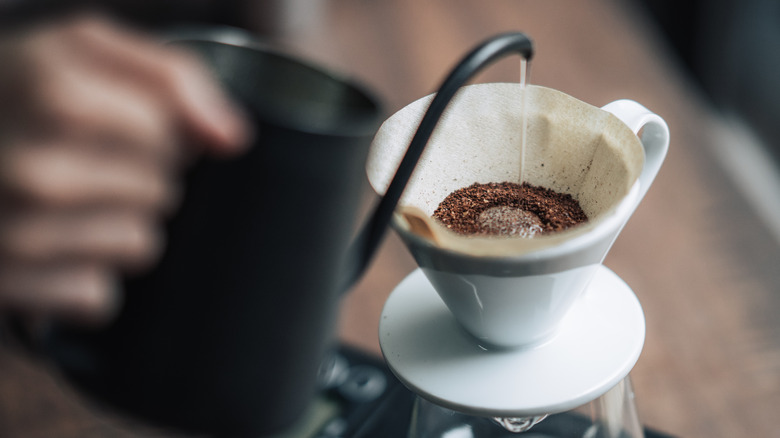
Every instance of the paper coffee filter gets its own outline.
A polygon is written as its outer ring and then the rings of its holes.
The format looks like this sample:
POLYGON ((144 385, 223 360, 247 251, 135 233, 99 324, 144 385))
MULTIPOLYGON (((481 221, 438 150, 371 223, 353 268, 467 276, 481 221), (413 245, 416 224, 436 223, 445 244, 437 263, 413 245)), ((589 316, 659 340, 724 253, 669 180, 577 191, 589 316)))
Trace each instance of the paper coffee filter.
MULTIPOLYGON (((488 83, 463 87, 448 106, 437 126, 401 198, 398 211, 416 211, 433 231, 437 245, 461 252, 499 255, 529 251, 549 246, 583 233, 608 216, 628 193, 638 177, 644 160, 643 150, 638 138, 625 124, 607 112, 550 88, 507 83, 488 83), (573 195, 589 218, 589 223, 562 233, 528 239, 512 237, 467 237, 453 233, 430 217, 441 201, 451 192, 475 183, 502 182, 521 182, 521 131, 524 114, 528 118, 523 181, 573 195), (524 113, 522 94, 527 92, 524 113)), ((375 136, 367 164, 368 178, 375 191, 382 195, 385 191, 434 95, 429 95, 408 105, 386 120, 375 136)), ((409 224, 396 214, 395 225, 410 232, 409 224)))

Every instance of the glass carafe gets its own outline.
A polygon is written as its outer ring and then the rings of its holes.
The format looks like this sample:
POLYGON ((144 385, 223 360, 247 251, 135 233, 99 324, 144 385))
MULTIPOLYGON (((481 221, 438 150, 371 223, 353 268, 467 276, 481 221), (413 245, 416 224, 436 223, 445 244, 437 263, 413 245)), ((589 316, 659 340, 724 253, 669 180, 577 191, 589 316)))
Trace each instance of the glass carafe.
POLYGON ((574 410, 561 413, 518 418, 484 417, 463 414, 438 405, 420 397, 415 401, 408 438, 607 438, 645 438, 637 414, 630 377, 626 377, 604 394, 588 403, 574 410))

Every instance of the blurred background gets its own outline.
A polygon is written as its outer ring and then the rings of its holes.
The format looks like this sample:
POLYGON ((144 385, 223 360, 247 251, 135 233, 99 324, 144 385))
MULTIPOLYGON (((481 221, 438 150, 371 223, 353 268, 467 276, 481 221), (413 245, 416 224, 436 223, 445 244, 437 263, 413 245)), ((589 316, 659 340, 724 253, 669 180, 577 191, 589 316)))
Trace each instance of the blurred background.
POLYGON ((780 84, 777 79, 780 71, 780 4, 774 1, 766 0, 733 1, 729 0, 676 2, 663 0, 641 0, 639 3, 664 37, 678 63, 694 80, 714 105, 725 112, 740 117, 759 136, 775 159, 780 158, 780 129, 777 124, 780 101, 780 84))
MULTIPOLYGON (((178 25, 228 24, 251 30, 282 49, 354 77, 368 85, 384 101, 387 114, 434 90, 458 59, 481 40, 505 30, 522 30, 535 39, 537 54, 531 66, 530 83, 553 87, 599 107, 618 98, 635 99, 668 121, 672 138, 669 156, 654 185, 605 262, 634 288, 645 310, 648 328, 646 346, 633 374, 641 420, 650 426, 680 437, 778 436, 777 409, 780 404, 780 252, 780 177, 780 3, 773 0, 717 0, 711 1, 635 0, 631 1, 457 0, 363 0, 169 1, 145 2, 124 0, 92 3, 152 32, 178 25)), ((109 437, 176 436, 101 410, 79 398, 48 365, 7 348, 0 348, 0 437, 109 437)), ((366 278, 344 299, 339 329, 341 340, 378 356, 376 329, 384 299, 416 265, 396 237, 391 234, 366 278)), ((3 27, 17 26, 41 16, 59 16, 76 2, 1 0, 3 27)), ((517 61, 503 60, 478 77, 478 81, 518 81, 517 61)))
POLYGON ((693 85, 699 87, 706 105, 721 118, 722 131, 714 146, 722 161, 743 192, 771 229, 776 239, 780 239, 780 208, 778 168, 780 162, 780 84, 778 80, 780 67, 780 3, 769 0, 734 1, 730 0, 676 2, 664 0, 638 0, 641 14, 646 15, 670 50, 669 56, 682 72, 689 76, 693 85))

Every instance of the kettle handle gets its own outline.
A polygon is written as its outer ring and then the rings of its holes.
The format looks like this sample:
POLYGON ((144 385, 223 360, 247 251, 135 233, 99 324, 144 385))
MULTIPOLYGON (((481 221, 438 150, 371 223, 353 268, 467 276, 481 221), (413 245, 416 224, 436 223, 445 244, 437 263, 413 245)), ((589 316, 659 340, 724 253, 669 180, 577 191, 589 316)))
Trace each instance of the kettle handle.
POLYGON ((358 280, 370 262, 377 249, 392 218, 393 213, 433 131, 445 109, 456 93, 467 81, 484 68, 506 55, 512 53, 518 53, 529 61, 533 55, 533 43, 524 33, 512 32, 497 35, 483 42, 464 57, 451 72, 440 87, 423 117, 417 130, 398 168, 385 193, 374 210, 370 219, 362 229, 353 242, 347 254, 348 257, 341 290, 346 291, 358 280))

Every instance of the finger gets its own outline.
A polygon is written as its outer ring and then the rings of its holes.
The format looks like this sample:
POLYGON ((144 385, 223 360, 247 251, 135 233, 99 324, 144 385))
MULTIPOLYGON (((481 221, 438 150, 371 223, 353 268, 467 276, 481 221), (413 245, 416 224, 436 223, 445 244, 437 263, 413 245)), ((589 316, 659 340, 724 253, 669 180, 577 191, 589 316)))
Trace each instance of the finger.
POLYGON ((169 47, 163 47, 128 30, 100 19, 87 18, 73 24, 71 28, 72 35, 80 42, 83 49, 82 56, 90 56, 95 60, 99 60, 103 69, 129 77, 136 82, 146 84, 153 88, 159 98, 167 103, 169 109, 192 135, 217 152, 234 152, 246 145, 250 136, 250 129, 242 110, 229 99, 204 66, 188 53, 169 47))
POLYGON ((33 263, 49 263, 72 260, 90 260, 134 270, 149 266, 159 256, 162 246, 162 235, 152 221, 145 217, 124 211, 100 211, 81 211, 68 213, 39 211, 23 213, 11 218, 4 218, 0 224, 0 252, 5 258, 33 263))
POLYGON ((108 320, 117 312, 121 298, 114 278, 108 270, 98 265, 78 264, 55 265, 51 266, 28 264, 11 264, 4 262, 0 267, 0 307, 6 310, 14 310, 37 316, 56 316, 88 322, 98 322, 108 320))
POLYGON ((170 211, 177 200, 176 185, 168 180, 168 175, 161 169, 142 160, 118 159, 101 154, 93 149, 72 145, 17 145, 0 149, 0 185, 13 196, 27 203, 45 206, 74 207, 106 204, 133 207, 152 212, 170 211))
POLYGON ((56 60, 50 60, 48 70, 41 73, 40 84, 35 91, 36 101, 33 119, 38 125, 30 127, 40 134, 37 138, 66 138, 85 143, 107 145, 134 151, 152 161, 167 165, 176 163, 179 153, 180 139, 175 131, 174 120, 163 102, 152 91, 144 89, 138 84, 127 83, 99 72, 89 71, 82 65, 63 69, 56 60))

